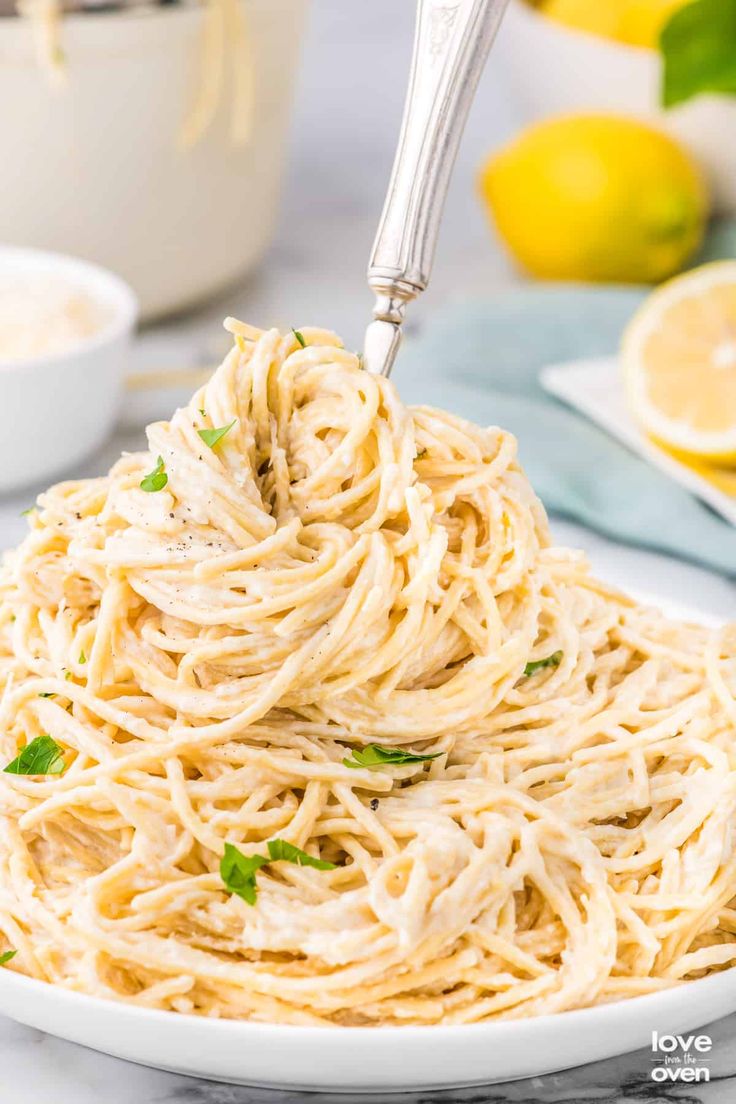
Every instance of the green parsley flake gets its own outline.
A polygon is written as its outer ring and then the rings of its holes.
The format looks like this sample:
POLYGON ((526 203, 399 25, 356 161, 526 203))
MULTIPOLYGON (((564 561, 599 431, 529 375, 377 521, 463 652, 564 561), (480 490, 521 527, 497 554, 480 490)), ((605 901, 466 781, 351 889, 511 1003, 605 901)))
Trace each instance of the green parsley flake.
POLYGON ((257 898, 256 873, 264 866, 276 861, 286 861, 301 866, 309 866, 321 870, 336 870, 336 865, 327 861, 314 858, 294 845, 282 839, 278 838, 267 842, 268 857, 258 854, 251 856, 246 856, 234 845, 226 843, 223 856, 220 863, 220 874, 227 892, 239 896, 249 904, 255 906, 257 898))
POLYGON ((277 838, 268 842, 267 846, 271 861, 287 861, 302 866, 309 866, 321 870, 331 870, 336 869, 336 864, 324 860, 316 859, 294 845, 282 839, 277 838))
POLYGON ((442 753, 420 754, 393 748, 388 748, 380 745, 372 744, 362 749, 352 749, 352 759, 348 758, 343 759, 343 765, 354 769, 363 768, 372 768, 387 765, 396 765, 425 762, 439 757, 442 753))
POLYGON ((292 331, 295 337, 299 344, 302 348, 306 348, 306 342, 301 332, 293 328, 292 327, 292 331))
POLYGON ((560 649, 547 657, 539 660, 528 662, 524 669, 524 675, 528 677, 534 674, 538 671, 545 668, 559 666, 563 658, 563 653, 560 649))
POLYGON ((47 733, 37 737, 24 747, 17 757, 4 768, 5 773, 33 776, 62 774, 65 769, 65 764, 62 748, 47 733))
POLYGON ((220 875, 227 891, 240 897, 251 905, 255 905, 257 897, 256 874, 261 867, 269 863, 269 858, 261 855, 245 856, 233 845, 226 843, 223 856, 220 863, 220 875))
POLYGON ((14 958, 17 953, 17 950, 10 950, 1 954, 0 955, 0 967, 5 965, 14 958))
POLYGON ((165 471, 164 466, 164 462, 162 456, 158 456, 155 468, 141 480, 140 485, 141 489, 147 492, 157 492, 163 489, 168 483, 168 476, 165 471))
POLYGON ((230 424, 218 428, 208 429, 201 429, 197 431, 200 437, 206 445, 213 449, 221 441, 237 422, 237 417, 230 424))

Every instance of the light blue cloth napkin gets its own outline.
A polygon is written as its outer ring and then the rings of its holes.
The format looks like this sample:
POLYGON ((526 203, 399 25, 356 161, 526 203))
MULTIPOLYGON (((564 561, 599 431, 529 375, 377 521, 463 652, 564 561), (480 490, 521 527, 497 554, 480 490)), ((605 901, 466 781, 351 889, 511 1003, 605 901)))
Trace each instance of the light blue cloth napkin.
POLYGON ((443 407, 482 424, 497 424, 512 431, 519 440, 521 461, 548 510, 575 519, 615 539, 669 553, 736 577, 736 530, 690 494, 583 417, 545 393, 538 382, 538 370, 547 363, 615 353, 623 327, 642 298, 640 290, 550 285, 509 292, 449 308, 434 318, 421 337, 408 341, 399 357, 393 376, 405 401, 443 407))

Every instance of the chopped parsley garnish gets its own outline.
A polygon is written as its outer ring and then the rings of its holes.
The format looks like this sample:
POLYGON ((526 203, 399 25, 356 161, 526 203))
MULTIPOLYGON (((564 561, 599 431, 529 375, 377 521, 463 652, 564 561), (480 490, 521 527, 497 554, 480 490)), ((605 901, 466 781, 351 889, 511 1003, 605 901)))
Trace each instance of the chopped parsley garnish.
POLYGON ((276 861, 286 861, 302 866, 310 866, 320 870, 331 870, 336 868, 335 864, 314 858, 291 843, 278 838, 267 842, 268 857, 258 854, 251 856, 246 856, 234 845, 226 843, 223 856, 220 863, 220 875, 227 891, 240 897, 251 905, 255 905, 257 898, 256 873, 264 866, 276 861))
POLYGON ((200 413, 202 417, 206 417, 206 412, 204 408, 198 408, 200 413))
POLYGON ((63 773, 65 766, 62 748, 47 733, 35 738, 23 748, 19 755, 4 768, 5 773, 34 776, 39 775, 54 775, 63 773))
POLYGON ((255 905, 257 896, 257 889, 255 877, 258 870, 264 865, 268 864, 270 860, 262 855, 246 856, 233 845, 226 843, 223 856, 220 863, 220 874, 226 889, 229 893, 237 895, 251 905, 255 905))
POLYGON ((197 430, 198 434, 205 444, 214 449, 217 444, 221 441, 237 422, 237 417, 230 424, 217 428, 197 430))
POLYGON ((20 513, 20 517, 26 516, 34 512, 38 508, 34 505, 27 508, 20 513))
POLYGON ((162 456, 158 456, 155 468, 142 479, 140 483, 141 489, 147 492, 157 492, 163 489, 168 483, 168 476, 165 471, 164 466, 164 461, 162 456))
POLYGON ((547 657, 539 660, 528 662, 524 669, 524 676, 528 677, 534 674, 538 671, 545 668, 559 666, 563 658, 563 653, 560 649, 547 657))
POLYGON ((42 698, 52 698, 56 695, 52 692, 39 692, 38 696, 42 698))
POLYGON ((293 328, 292 327, 292 331, 295 337, 299 344, 302 348, 306 348, 306 342, 301 332, 293 328))
POLYGON ((80 651, 79 660, 79 664, 84 664, 87 662, 87 658, 83 649, 80 651))
POLYGON ((0 966, 3 966, 13 959, 18 952, 15 950, 10 950, 0 954, 0 966))
POLYGON ((351 750, 352 759, 346 758, 342 761, 345 766, 356 769, 365 767, 369 768, 387 765, 399 765, 409 763, 417 763, 432 760, 442 754, 441 752, 430 754, 420 754, 393 748, 388 748, 380 745, 372 744, 362 749, 355 748, 351 750))
POLYGON ((329 870, 336 869, 336 864, 324 860, 316 859, 294 845, 284 840, 278 838, 267 843, 268 850, 271 861, 287 861, 302 866, 309 866, 321 870, 329 870))

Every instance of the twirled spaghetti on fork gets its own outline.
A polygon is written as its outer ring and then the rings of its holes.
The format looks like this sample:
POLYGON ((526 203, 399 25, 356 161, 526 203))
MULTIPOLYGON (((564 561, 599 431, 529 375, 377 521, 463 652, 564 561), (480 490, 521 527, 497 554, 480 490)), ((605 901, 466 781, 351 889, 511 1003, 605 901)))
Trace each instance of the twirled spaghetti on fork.
POLYGON ((0 751, 11 770, 0 774, 0 950, 17 953, 4 967, 84 992, 182 1012, 300 1024, 457 1023, 551 1012, 646 992, 731 964, 736 957, 736 858, 732 839, 736 810, 736 632, 673 623, 596 581, 581 555, 550 547, 545 515, 517 462, 514 438, 433 409, 403 406, 392 383, 368 375, 333 334, 317 329, 281 334, 230 322, 237 344, 210 381, 170 421, 148 427, 149 453, 124 456, 105 478, 60 484, 41 496, 26 540, 5 559, 0 590, 0 751))

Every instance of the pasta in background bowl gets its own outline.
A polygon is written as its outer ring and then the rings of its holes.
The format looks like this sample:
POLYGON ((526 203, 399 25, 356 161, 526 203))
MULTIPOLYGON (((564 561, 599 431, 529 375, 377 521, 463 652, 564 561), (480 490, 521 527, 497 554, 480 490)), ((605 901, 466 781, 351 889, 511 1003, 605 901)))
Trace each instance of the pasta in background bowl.
MULTIPOLYGON (((187 1, 68 13, 56 26, 56 38, 42 37, 41 66, 32 26, 27 19, 0 17, 0 150, 5 163, 0 238, 4 243, 71 253, 109 268, 133 285, 145 320, 198 303, 253 269, 264 254, 274 230, 292 100, 307 0, 209 0, 201 5, 187 1)), ((34 5, 39 14, 54 6, 34 5)))

